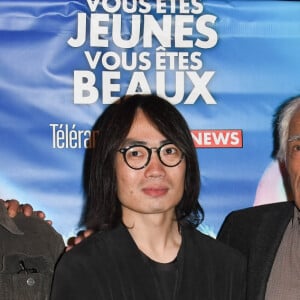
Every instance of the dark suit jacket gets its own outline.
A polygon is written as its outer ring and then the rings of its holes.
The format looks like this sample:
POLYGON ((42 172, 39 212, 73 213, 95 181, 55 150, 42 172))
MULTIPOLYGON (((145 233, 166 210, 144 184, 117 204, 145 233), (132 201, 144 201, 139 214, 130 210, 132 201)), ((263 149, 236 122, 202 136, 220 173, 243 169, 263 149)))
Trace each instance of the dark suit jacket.
MULTIPOLYGON (((148 263, 141 254, 126 228, 121 225, 114 229, 106 232, 96 233, 63 255, 56 268, 51 298, 53 300, 81 300, 85 299, 116 300, 173 300, 171 299, 162 299, 158 282, 148 263)), ((178 258, 179 272, 174 299, 179 300, 244 300, 245 268, 245 258, 237 251, 193 229, 182 229, 182 250, 178 258)))
POLYGON ((247 279, 247 300, 264 300, 268 280, 274 260, 284 232, 289 222, 293 215, 294 206, 293 202, 278 203, 248 208, 230 213, 226 218, 221 228, 217 238, 218 239, 243 253, 246 257, 248 262, 247 279))

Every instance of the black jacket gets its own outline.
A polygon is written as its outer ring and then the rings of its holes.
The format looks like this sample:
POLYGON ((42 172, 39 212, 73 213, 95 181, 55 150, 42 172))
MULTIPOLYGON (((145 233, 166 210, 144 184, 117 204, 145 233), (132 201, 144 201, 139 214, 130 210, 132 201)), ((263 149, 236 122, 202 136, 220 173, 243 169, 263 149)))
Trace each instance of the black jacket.
POLYGON ((284 203, 269 204, 245 209, 233 212, 227 216, 221 228, 217 238, 221 241, 242 252, 247 257, 247 300, 264 300, 268 280, 275 257, 283 235, 288 224, 293 215, 294 207, 294 202, 282 202, 284 203))
MULTIPOLYGON (((159 289, 155 284, 155 279, 147 263, 143 258, 128 231, 122 224, 109 232, 100 232, 95 234, 63 255, 55 272, 51 300, 97 299, 106 300, 173 300, 171 299, 162 299, 159 289)), ((196 230, 183 229, 182 257, 178 256, 179 270, 179 279, 176 287, 177 291, 174 299, 183 300, 244 300, 245 268, 244 257, 238 252, 209 237, 204 235, 196 230)))
POLYGON ((35 216, 27 217, 20 213, 14 218, 10 218, 4 205, 0 201, 0 300, 45 300, 50 298, 50 291, 54 267, 56 262, 63 251, 65 246, 61 235, 56 232, 53 227, 43 220, 35 216))

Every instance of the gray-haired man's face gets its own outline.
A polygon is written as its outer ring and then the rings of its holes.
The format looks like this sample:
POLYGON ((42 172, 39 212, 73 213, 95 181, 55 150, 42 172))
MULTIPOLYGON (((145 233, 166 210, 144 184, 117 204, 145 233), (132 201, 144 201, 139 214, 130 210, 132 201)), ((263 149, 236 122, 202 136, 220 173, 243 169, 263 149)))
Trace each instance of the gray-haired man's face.
POLYGON ((294 199, 299 209, 300 207, 300 110, 292 117, 289 127, 289 132, 287 145, 287 149, 286 166, 289 176, 291 187, 294 195, 294 199))

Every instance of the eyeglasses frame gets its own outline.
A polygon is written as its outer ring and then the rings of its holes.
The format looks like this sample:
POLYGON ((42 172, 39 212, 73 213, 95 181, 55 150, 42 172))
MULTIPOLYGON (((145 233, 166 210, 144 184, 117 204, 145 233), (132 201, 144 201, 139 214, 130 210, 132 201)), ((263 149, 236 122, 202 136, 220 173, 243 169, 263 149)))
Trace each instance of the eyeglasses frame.
POLYGON ((135 144, 122 148, 118 149, 118 153, 119 151, 123 156, 123 158, 126 164, 132 169, 136 170, 140 170, 146 167, 149 163, 150 162, 153 151, 154 149, 157 154, 160 161, 164 166, 171 167, 175 167, 180 164, 184 157, 184 153, 173 143, 169 142, 167 142, 158 147, 148 147, 144 145, 139 144, 135 144), (148 158, 146 162, 142 167, 136 168, 133 167, 129 165, 128 161, 127 163, 126 155, 127 151, 135 147, 141 147, 145 149, 148 153, 148 158), (167 145, 170 145, 173 144, 182 152, 180 160, 174 165, 168 165, 162 161, 160 154, 161 149, 167 145))

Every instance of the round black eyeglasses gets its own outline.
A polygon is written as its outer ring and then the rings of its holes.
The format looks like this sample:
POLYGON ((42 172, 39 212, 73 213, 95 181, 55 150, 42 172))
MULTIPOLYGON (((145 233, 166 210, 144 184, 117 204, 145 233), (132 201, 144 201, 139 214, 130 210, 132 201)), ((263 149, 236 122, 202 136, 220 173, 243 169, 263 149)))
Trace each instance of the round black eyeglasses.
POLYGON ((129 167, 133 169, 138 170, 144 168, 149 164, 153 150, 158 154, 159 159, 162 164, 168 167, 174 167, 180 164, 184 156, 182 151, 178 147, 172 143, 167 143, 157 147, 152 147, 150 148, 144 145, 132 145, 118 150, 123 156, 124 160, 129 167))

